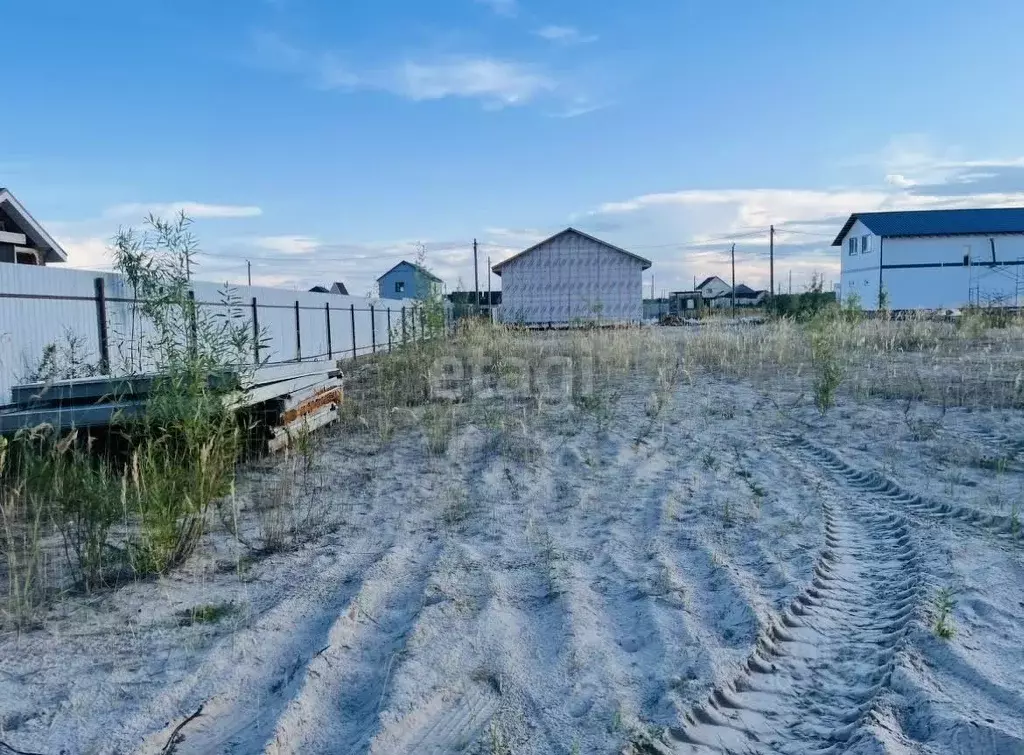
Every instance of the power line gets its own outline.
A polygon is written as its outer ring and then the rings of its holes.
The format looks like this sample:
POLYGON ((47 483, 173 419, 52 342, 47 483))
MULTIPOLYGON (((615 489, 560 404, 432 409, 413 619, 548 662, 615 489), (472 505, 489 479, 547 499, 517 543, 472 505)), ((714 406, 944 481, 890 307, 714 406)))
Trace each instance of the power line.
POLYGON ((789 228, 782 226, 776 226, 777 230, 781 233, 793 234, 811 236, 822 238, 828 238, 835 239, 835 233, 815 232, 798 230, 789 228))

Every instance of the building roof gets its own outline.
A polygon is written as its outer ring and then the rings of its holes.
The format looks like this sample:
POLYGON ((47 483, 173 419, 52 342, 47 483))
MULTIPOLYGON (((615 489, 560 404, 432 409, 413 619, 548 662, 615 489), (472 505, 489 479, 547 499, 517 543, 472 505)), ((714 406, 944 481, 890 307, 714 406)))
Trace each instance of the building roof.
POLYGON ((379 281, 395 270, 404 265, 412 268, 420 274, 436 282, 441 283, 442 280, 425 268, 417 264, 403 260, 378 277, 377 281, 379 281))
POLYGON ((46 262, 65 262, 67 258, 67 253, 37 222, 18 201, 8 189, 0 187, 0 208, 16 222, 24 235, 33 242, 36 248, 43 252, 46 262))
POLYGON ((715 280, 720 281, 723 285, 727 285, 724 280, 717 276, 711 276, 704 279, 700 284, 696 286, 695 290, 700 291, 706 286, 715 280))
POLYGON ((323 286, 317 285, 309 289, 309 292, 320 293, 326 294, 331 292, 323 286))
POLYGON ((759 293, 745 284, 740 283, 735 286, 734 290, 737 295, 747 295, 747 296, 759 293))
POLYGON ((343 282, 335 281, 332 285, 330 289, 330 293, 334 294, 343 295, 349 295, 346 287, 343 282))
POLYGON ((648 269, 652 265, 651 261, 574 228, 569 227, 491 267, 494 272, 500 276, 502 268, 512 261, 528 254, 542 246, 566 234, 575 234, 612 250, 626 255, 641 262, 643 269, 648 269))
POLYGON ((1024 233, 1024 208, 982 208, 976 209, 927 210, 861 213, 851 215, 831 245, 840 246, 854 224, 859 220, 876 235, 883 237, 899 237, 1002 234, 1024 233))

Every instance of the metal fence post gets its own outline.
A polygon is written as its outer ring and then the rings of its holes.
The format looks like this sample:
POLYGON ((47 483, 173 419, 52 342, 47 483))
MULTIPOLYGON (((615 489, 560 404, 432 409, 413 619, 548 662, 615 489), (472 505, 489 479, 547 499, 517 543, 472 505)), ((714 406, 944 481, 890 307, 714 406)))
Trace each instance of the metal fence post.
POLYGON ((353 303, 350 306, 351 333, 353 360, 355 360, 357 356, 357 346, 355 320, 355 308, 353 303))
POLYGON ((388 305, 387 312, 387 320, 388 342, 388 352, 390 353, 392 350, 392 333, 391 316, 391 312, 390 305, 388 305))
POLYGON ((99 369, 102 374, 109 374, 110 370, 109 345, 105 289, 105 280, 101 277, 96 277, 94 281, 97 321, 97 330, 100 359, 99 369))
POLYGON ((331 331, 330 304, 328 301, 325 305, 325 312, 326 334, 328 353, 329 359, 333 359, 332 333, 331 331))
POLYGON ((301 342, 300 319, 300 304, 297 299, 294 306, 295 322, 296 348, 296 361, 301 362, 302 358, 301 353, 301 342))
POLYGON ((371 325, 371 337, 372 353, 376 353, 376 343, 375 320, 375 308, 373 303, 371 302, 369 306, 371 325))
POLYGON ((193 358, 197 355, 198 351, 197 316, 197 307, 194 290, 190 289, 187 294, 189 305, 189 311, 190 343, 189 348, 193 358))
POLYGON ((258 314, 258 305, 256 297, 252 297, 251 302, 253 333, 254 340, 253 345, 255 365, 260 363, 260 334, 258 314))

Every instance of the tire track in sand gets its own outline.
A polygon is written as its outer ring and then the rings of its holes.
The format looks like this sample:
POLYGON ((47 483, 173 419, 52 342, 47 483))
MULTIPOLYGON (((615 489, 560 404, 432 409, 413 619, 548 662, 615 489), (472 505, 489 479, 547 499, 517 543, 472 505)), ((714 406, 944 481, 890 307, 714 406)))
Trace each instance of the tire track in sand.
POLYGON ((359 592, 334 622, 328 636, 328 645, 309 662, 302 686, 277 721, 272 740, 264 751, 278 755, 289 753, 364 753, 379 725, 379 712, 385 707, 390 681, 426 601, 426 586, 442 550, 438 538, 427 537, 405 543, 403 547, 393 549, 370 569, 359 592))
POLYGON ((393 673, 389 704, 381 710, 381 728, 371 742, 370 752, 379 755, 439 755, 463 749, 477 737, 499 706, 498 692, 482 667, 479 638, 483 631, 479 621, 481 610, 491 597, 485 557, 451 533, 427 588, 429 597, 420 619, 420 631, 405 663, 393 673))
MULTIPOLYGON (((679 599, 679 590, 667 568, 663 545, 659 540, 659 526, 665 487, 660 477, 665 471, 666 461, 640 458, 627 453, 592 479, 577 514, 561 528, 559 540, 576 540, 575 557, 568 560, 568 577, 565 581, 571 636, 578 667, 571 714, 576 717, 588 714, 599 689, 619 689, 623 698, 608 701, 644 720, 668 726, 680 721, 672 680, 686 680, 711 672, 706 656, 698 655, 700 648, 679 599)), ((606 710, 589 714, 611 718, 620 713, 606 710)))
MULTIPOLYGON (((219 653, 203 675, 217 679, 215 694, 204 703, 204 713, 188 730, 187 740, 178 747, 180 754, 234 752, 247 753, 261 750, 272 733, 276 722, 303 683, 306 669, 326 642, 338 615, 360 590, 368 570, 394 547, 393 537, 356 557, 331 563, 327 557, 313 562, 320 568, 313 582, 280 603, 239 636, 226 638, 221 643, 231 643, 235 651, 219 653)), ((158 752, 167 740, 170 730, 184 718, 176 718, 147 739, 142 752, 158 752)))
MULTIPOLYGON (((864 727, 877 697, 889 684, 899 648, 908 630, 921 593, 916 554, 906 520, 897 514, 880 510, 877 499, 847 496, 830 484, 823 488, 825 544, 815 565, 813 580, 782 614, 762 632, 742 674, 713 691, 706 703, 690 710, 683 727, 669 730, 662 741, 646 746, 650 753, 839 753, 872 734, 864 727)), ((791 460, 811 480, 823 478, 798 459, 791 460)))
POLYGON ((983 529, 1000 536, 1020 537, 1022 524, 1012 516, 985 513, 970 506, 932 500, 907 490, 899 484, 878 472, 861 470, 847 462, 833 450, 819 446, 797 435, 791 439, 792 443, 806 453, 819 464, 840 478, 851 487, 886 500, 889 504, 916 514, 954 520, 983 529))

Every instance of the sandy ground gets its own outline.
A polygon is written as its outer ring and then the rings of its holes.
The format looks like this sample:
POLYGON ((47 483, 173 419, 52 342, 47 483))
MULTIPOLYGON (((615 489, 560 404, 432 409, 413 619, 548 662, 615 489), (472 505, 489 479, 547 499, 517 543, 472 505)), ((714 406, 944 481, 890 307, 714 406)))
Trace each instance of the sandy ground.
MULTIPOLYGON (((402 432, 380 450, 364 438, 335 431, 326 437, 311 471, 328 505, 310 511, 322 532, 299 548, 253 560, 223 531, 214 532, 194 562, 167 578, 57 603, 39 630, 0 637, 0 739, 19 749, 42 753, 161 753, 174 728, 203 706, 182 729, 176 753, 438 753, 959 753, 1024 753, 1024 544, 1016 513, 1024 504, 1024 418, 1015 412, 948 410, 844 399, 824 418, 792 387, 693 376, 681 383, 654 422, 649 421, 651 394, 641 379, 623 393, 605 432, 588 413, 567 406, 517 430, 497 430, 485 406, 460 423, 444 453, 430 454, 417 431, 402 432), (953 590, 952 638, 933 633, 936 591, 953 590), (214 623, 181 621, 195 606, 231 603, 228 615, 214 623)), ((237 495, 243 511, 276 483, 274 469, 248 471, 237 495)))

